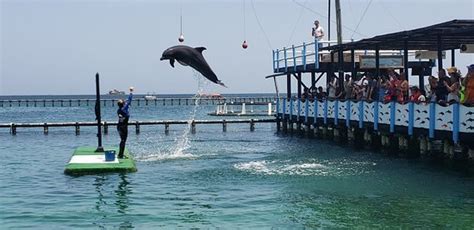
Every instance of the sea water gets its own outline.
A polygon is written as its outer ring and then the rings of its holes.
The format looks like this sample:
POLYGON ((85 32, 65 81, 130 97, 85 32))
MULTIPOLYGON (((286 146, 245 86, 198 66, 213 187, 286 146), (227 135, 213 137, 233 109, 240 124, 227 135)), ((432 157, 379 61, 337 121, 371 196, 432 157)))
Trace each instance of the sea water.
MULTIPOLYGON (((260 229, 278 228, 282 229, 323 228, 439 228, 474 229, 474 179, 427 162, 390 157, 381 153, 364 150, 357 151, 330 141, 304 138, 276 133, 275 123, 256 124, 255 132, 250 132, 249 124, 228 124, 227 132, 222 132, 222 125, 196 125, 196 134, 188 133, 188 125, 171 125, 169 134, 165 135, 164 126, 142 126, 139 136, 130 128, 127 146, 137 160, 138 172, 126 174, 109 174, 72 177, 63 174, 64 167, 76 147, 96 144, 96 128, 82 126, 80 135, 76 136, 73 128, 50 128, 48 135, 44 135, 41 128, 18 129, 16 137, 9 134, 8 129, 0 129, 0 229, 19 228, 52 229, 88 228, 125 229, 187 228, 260 229), (188 142, 182 153, 188 157, 176 157, 176 149, 185 134, 188 142)), ((0 123, 29 122, 95 121, 93 105, 77 107, 0 107, 0 123)), ((131 120, 189 119, 194 110, 194 119, 217 119, 207 115, 215 106, 181 106, 143 105, 131 107, 131 120)), ((110 126, 108 135, 104 135, 104 146, 118 146, 119 138, 115 129, 110 126)), ((105 106, 102 111, 105 121, 116 121, 116 107, 105 106)))

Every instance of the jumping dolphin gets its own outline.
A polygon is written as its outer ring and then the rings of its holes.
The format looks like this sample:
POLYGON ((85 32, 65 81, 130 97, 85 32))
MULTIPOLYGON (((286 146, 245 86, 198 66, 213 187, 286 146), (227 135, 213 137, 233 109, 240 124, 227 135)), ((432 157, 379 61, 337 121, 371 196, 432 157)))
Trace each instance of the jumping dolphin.
POLYGON ((211 81, 222 86, 226 87, 217 77, 208 64, 202 55, 202 51, 207 49, 204 47, 199 47, 193 48, 188 46, 182 45, 178 45, 169 48, 164 51, 160 60, 169 60, 172 68, 176 59, 181 65, 186 66, 190 66, 199 72, 205 77, 211 81))

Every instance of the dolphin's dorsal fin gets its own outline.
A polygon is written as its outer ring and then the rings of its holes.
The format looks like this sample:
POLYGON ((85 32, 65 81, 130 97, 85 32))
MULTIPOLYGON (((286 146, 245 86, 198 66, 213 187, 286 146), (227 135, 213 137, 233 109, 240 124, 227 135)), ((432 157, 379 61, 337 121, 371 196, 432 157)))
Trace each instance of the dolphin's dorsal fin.
POLYGON ((170 63, 170 64, 174 69, 174 64, 175 60, 173 59, 169 59, 170 63))
POLYGON ((201 52, 207 49, 204 47, 196 47, 195 49, 201 53, 203 53, 201 52))

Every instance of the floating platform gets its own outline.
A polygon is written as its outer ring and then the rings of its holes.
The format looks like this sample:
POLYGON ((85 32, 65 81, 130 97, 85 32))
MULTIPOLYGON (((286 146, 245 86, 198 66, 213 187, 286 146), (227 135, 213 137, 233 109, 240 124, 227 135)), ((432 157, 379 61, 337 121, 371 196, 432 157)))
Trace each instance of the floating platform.
MULTIPOLYGON (((78 147, 74 152, 64 171, 65 174, 78 176, 79 175, 93 174, 108 173, 113 173, 118 172, 123 173, 132 172, 136 172, 137 170, 135 162, 127 149, 126 148, 124 154, 125 158, 121 159, 115 158, 115 161, 105 161, 105 156, 104 152, 95 152, 96 147, 78 147)), ((111 147, 109 148, 103 148, 106 150, 114 150, 118 153, 119 149, 115 147, 111 147)))

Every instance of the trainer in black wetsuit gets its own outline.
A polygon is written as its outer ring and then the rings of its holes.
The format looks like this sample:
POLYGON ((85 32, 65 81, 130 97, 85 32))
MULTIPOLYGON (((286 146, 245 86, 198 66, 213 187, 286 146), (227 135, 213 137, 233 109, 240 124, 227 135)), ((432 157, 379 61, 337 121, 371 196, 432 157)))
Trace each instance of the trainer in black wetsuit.
POLYGON ((125 101, 125 104, 123 100, 119 100, 117 104, 118 104, 119 109, 118 107, 117 113, 118 117, 118 122, 117 129, 119 133, 121 141, 120 142, 120 147, 119 151, 118 158, 123 158, 124 156, 124 151, 127 138, 128 134, 128 123, 130 115, 129 111, 129 107, 132 100, 133 93, 133 89, 134 88, 130 87, 130 93, 126 102, 125 101))

